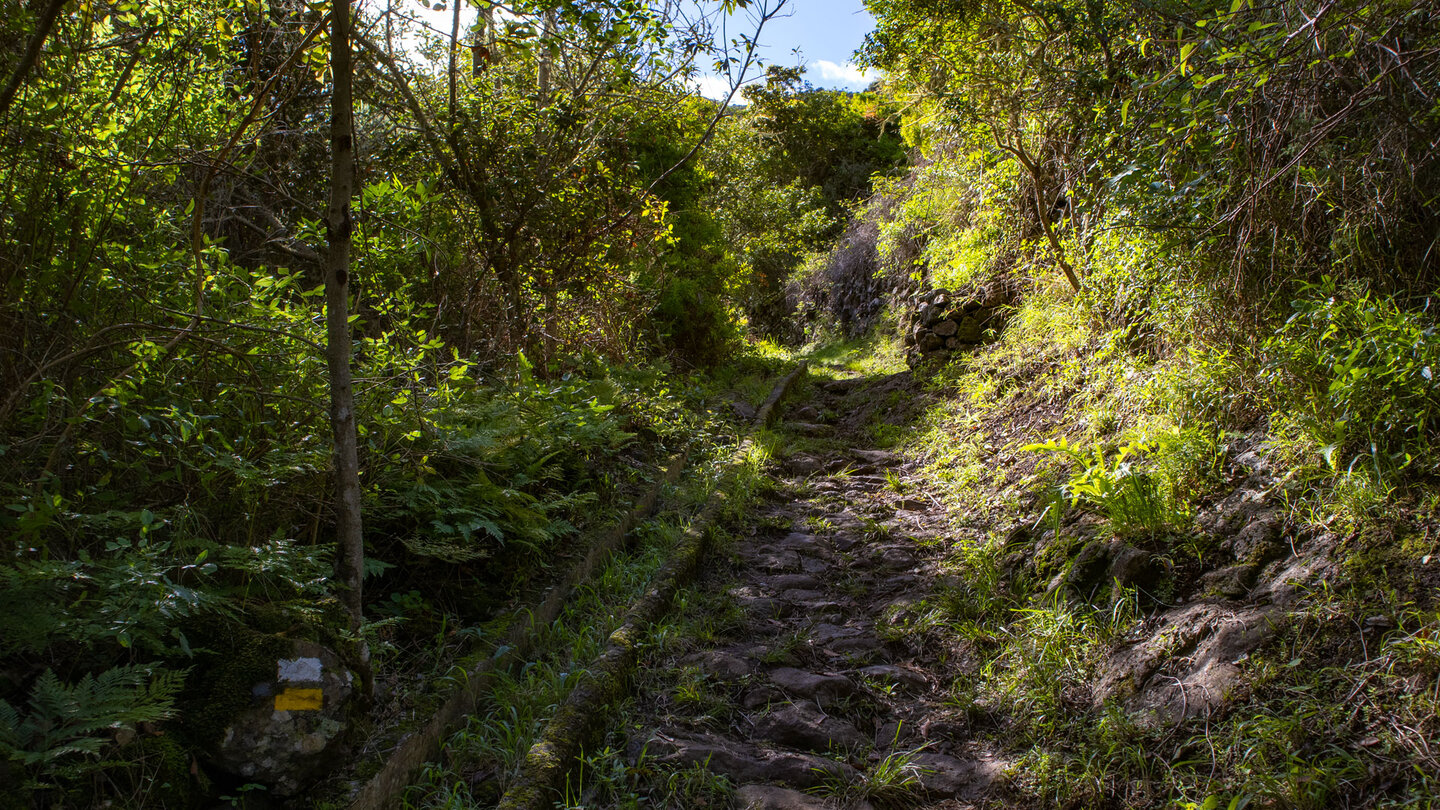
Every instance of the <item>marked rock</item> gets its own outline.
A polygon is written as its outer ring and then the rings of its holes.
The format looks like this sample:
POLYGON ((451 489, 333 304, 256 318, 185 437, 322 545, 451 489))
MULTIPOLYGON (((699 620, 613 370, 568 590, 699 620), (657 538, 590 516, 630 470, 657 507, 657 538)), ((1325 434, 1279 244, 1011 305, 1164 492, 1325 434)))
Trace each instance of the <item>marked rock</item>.
POLYGON ((309 783, 332 770, 351 722, 350 713, 354 676, 334 652, 310 641, 292 641, 288 656, 275 660, 275 679, 250 685, 250 704, 229 723, 212 753, 213 762, 221 769, 249 781, 267 785, 274 796, 288 797, 300 793, 309 783))

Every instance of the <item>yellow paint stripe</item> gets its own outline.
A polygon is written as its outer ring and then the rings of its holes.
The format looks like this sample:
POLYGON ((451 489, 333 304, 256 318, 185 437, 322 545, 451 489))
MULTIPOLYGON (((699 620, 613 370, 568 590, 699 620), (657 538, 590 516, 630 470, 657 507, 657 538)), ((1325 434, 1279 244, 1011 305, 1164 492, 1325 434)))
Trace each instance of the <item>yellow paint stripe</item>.
POLYGON ((287 688, 275 697, 275 711, 320 711, 323 707, 323 691, 319 689, 287 688))

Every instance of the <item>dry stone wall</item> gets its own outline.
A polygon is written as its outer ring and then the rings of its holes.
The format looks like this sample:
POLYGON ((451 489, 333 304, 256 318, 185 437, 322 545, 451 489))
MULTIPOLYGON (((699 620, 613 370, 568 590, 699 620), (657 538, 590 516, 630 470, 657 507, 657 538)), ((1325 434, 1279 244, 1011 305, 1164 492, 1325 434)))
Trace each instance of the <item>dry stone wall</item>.
POLYGON ((944 289, 935 289, 916 297, 911 308, 902 318, 901 325, 907 349, 907 361, 912 368, 924 363, 946 363, 957 351, 993 340, 1003 328, 1009 307, 1014 302, 1010 289, 998 284, 963 291, 958 295, 944 289))

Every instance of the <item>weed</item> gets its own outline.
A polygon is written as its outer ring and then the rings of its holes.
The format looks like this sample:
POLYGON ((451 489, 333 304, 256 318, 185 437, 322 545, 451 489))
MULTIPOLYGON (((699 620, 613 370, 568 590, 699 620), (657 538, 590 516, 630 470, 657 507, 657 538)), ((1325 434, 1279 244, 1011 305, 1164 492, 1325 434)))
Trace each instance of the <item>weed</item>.
POLYGON ((1112 458, 1099 446, 1086 452, 1062 438, 1043 443, 1026 445, 1021 450, 1062 454, 1070 458, 1078 468, 1059 489, 1073 507, 1084 503, 1106 517, 1111 530, 1119 536, 1154 535, 1185 527, 1190 521, 1189 504, 1161 477, 1137 464, 1144 455, 1154 449, 1155 444, 1132 442, 1121 446, 1112 458))
POLYGON ((903 493, 906 488, 904 481, 894 470, 885 470, 886 488, 896 493, 903 493))
MULTIPOLYGON (((846 805, 859 805, 868 803, 881 807, 901 806, 916 797, 921 787, 921 775, 926 772, 916 763, 916 756, 927 748, 928 744, 906 751, 893 751, 870 766, 858 781, 850 782, 843 776, 826 774, 820 786, 810 792, 833 797, 846 805)), ((900 729, 898 725, 892 744, 898 742, 900 729)))
POLYGON ((761 657, 761 661, 766 664, 784 664, 793 665, 799 662, 801 652, 807 649, 809 636, 805 630, 797 629, 786 633, 779 637, 764 653, 761 657))

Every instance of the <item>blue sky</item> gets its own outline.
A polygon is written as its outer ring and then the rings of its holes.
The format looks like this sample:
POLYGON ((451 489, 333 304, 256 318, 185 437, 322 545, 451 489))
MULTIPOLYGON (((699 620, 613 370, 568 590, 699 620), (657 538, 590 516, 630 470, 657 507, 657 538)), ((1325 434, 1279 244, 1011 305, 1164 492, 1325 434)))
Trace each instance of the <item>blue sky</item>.
MULTIPOLYGON (((853 64, 853 52, 862 44, 864 37, 873 27, 873 18, 864 8, 862 0, 789 0, 783 15, 768 22, 761 35, 762 57, 767 63, 783 65, 805 64, 808 68, 806 79, 818 87, 861 91, 871 80, 860 74, 853 64)), ((723 97, 723 78, 707 76, 699 80, 700 90, 709 97, 723 97)), ((734 17, 732 35, 746 28, 746 13, 742 12, 734 17)))
MULTIPOLYGON (((791 65, 804 64, 809 68, 805 78, 817 87, 853 90, 862 90, 870 81, 853 66, 853 54, 873 26, 873 18, 864 8, 862 0, 788 0, 782 15, 768 22, 760 37, 762 59, 768 64, 791 65)), ((432 33, 438 35, 448 32, 451 22, 451 11, 430 9, 435 1, 396 0, 395 7, 414 16, 432 28, 432 33)), ((722 98, 728 91, 727 81, 714 75, 702 75, 695 83, 702 93, 712 98, 722 98)), ((732 38, 742 33, 753 34, 752 9, 738 11, 730 20, 728 34, 732 38)), ((474 4, 468 1, 462 11, 463 24, 468 28, 477 15, 474 4)), ((717 0, 688 0, 692 12, 697 7, 714 11, 718 5, 717 0)), ((750 79, 763 74, 763 69, 752 68, 750 79)), ((376 9, 384 7, 384 0, 370 0, 376 9)), ((759 6, 763 0, 754 0, 752 5, 759 6)))

